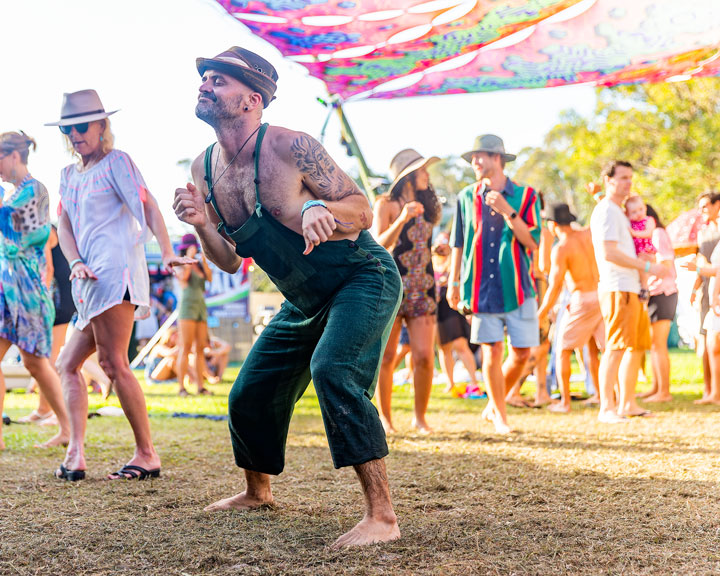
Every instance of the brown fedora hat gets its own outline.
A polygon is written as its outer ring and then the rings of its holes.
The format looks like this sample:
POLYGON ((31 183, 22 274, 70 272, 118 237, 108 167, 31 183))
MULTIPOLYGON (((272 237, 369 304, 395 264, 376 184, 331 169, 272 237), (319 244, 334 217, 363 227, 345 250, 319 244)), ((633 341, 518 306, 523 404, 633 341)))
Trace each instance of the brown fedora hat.
POLYGON ((419 169, 434 163, 440 161, 440 158, 436 156, 425 158, 413 149, 405 149, 395 155, 390 164, 390 174, 393 180, 388 189, 388 194, 391 194, 402 178, 419 169))
POLYGON ((96 91, 91 89, 70 93, 64 93, 61 109, 61 119, 56 122, 46 123, 45 126, 65 126, 72 125, 104 119, 118 111, 118 110, 106 112, 100 99, 96 91))
POLYGON ((234 46, 212 58, 204 58, 200 57, 196 59, 196 66, 200 75, 204 74, 207 69, 213 69, 227 74, 235 78, 261 94, 265 109, 274 98, 274 94, 277 88, 278 75, 274 67, 266 60, 260 56, 246 49, 234 46))

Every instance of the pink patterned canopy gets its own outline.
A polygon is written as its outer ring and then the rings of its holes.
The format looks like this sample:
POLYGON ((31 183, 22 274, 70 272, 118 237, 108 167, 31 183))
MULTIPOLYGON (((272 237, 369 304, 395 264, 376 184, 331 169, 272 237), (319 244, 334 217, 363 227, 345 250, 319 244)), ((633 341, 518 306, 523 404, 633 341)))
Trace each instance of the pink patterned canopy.
POLYGON ((586 83, 607 86, 638 82, 672 81, 720 74, 720 0, 502 0, 218 0, 228 11, 287 56, 305 65, 313 76, 323 79, 330 93, 345 99, 385 98, 477 92, 518 88, 534 88, 586 83))

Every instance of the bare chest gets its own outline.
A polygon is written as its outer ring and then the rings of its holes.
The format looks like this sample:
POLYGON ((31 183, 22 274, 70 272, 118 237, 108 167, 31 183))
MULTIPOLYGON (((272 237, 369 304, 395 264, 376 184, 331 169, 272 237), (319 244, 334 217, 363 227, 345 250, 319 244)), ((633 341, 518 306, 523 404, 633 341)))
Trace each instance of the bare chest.
POLYGON ((243 164, 232 164, 222 175, 222 170, 213 171, 213 193, 220 216, 229 227, 237 229, 248 220, 259 203, 278 220, 287 225, 287 222, 295 212, 300 193, 298 181, 294 174, 282 168, 277 162, 261 157, 257 181, 257 186, 253 160, 250 155, 243 164))

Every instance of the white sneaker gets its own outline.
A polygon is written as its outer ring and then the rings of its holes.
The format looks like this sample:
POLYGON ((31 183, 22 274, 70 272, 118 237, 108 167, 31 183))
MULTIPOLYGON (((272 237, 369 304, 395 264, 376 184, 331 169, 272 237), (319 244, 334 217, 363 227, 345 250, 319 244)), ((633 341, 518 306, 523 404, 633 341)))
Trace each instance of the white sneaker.
POLYGON ((616 413, 612 411, 601 411, 598 415, 598 421, 602 423, 613 424, 621 423, 625 423, 629 421, 625 416, 620 416, 616 413))

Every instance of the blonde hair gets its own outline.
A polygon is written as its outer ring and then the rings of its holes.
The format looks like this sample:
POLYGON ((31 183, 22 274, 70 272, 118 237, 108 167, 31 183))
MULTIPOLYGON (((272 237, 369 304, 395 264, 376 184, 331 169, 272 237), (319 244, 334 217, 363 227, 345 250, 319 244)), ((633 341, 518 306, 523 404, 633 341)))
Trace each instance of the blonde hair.
MULTIPOLYGON (((101 136, 101 147, 104 155, 110 152, 114 147, 114 136, 111 130, 109 117, 96 122, 105 122, 105 127, 101 136)), ((73 157, 80 159, 80 156, 74 148, 68 135, 63 135, 67 149, 73 157)))
POLYGON ((0 134, 0 154, 9 154, 17 150, 21 161, 26 166, 30 149, 36 150, 37 145, 35 140, 22 131, 18 132, 7 132, 0 134))

